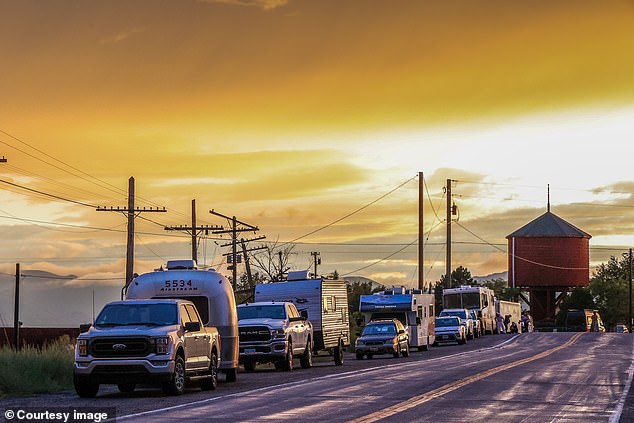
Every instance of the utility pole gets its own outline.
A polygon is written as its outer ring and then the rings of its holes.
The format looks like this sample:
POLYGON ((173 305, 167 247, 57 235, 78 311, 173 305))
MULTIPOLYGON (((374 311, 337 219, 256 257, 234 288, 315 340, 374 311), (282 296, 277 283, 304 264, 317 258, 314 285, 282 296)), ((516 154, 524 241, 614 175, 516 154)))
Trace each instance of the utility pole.
POLYGON ((215 230, 211 232, 215 234, 231 233, 231 243, 222 245, 222 247, 232 246, 231 253, 226 253, 222 256, 229 256, 231 261, 231 265, 228 270, 232 270, 232 284, 234 291, 236 291, 237 283, 237 264, 238 260, 237 245, 237 234, 240 232, 257 232, 259 228, 239 220, 234 216, 230 217, 223 214, 219 213, 214 210, 210 210, 209 212, 214 215, 227 219, 230 223, 230 229, 226 230, 215 230))
POLYGON ((628 269, 629 269, 628 276, 628 281, 627 279, 629 290, 628 302, 627 323, 627 328, 632 334, 632 250, 630 247, 630 253, 628 269))
POLYGON ((210 225, 203 225, 197 226, 196 217, 196 201, 194 198, 192 201, 192 221, 191 226, 180 225, 176 226, 166 226, 164 229, 167 231, 182 231, 186 232, 191 235, 192 239, 192 258, 197 264, 198 260, 197 239, 198 235, 198 231, 204 231, 206 236, 211 231, 221 230, 224 228, 222 226, 210 225))
POLYGON ((451 233, 452 211, 452 193, 451 188, 452 180, 447 178, 446 183, 446 195, 447 199, 446 214, 446 275, 445 284, 444 288, 451 288, 451 233))
POLYGON ((158 208, 148 208, 144 207, 143 209, 135 207, 135 181, 134 177, 129 177, 128 196, 128 206, 123 208, 119 207, 114 208, 112 205, 110 208, 104 207, 98 207, 96 211, 105 211, 127 213, 127 238, 126 261, 126 268, 125 285, 121 292, 121 296, 123 300, 123 294, 134 277, 134 237, 135 227, 134 223, 135 217, 141 213, 148 212, 165 212, 167 211, 164 206, 163 209, 158 208))
POLYGON ((3 155, 1 159, 0 157, 0 163, 6 163, 7 161, 7 160, 3 155))
POLYGON ((15 287, 15 291, 14 314, 14 347, 16 351, 21 349, 20 344, 20 333, 19 310, 19 301, 20 295, 19 291, 20 285, 20 264, 16 262, 15 287))
POLYGON ((424 216, 423 211, 424 207, 424 179, 423 172, 418 172, 419 186, 419 195, 418 200, 419 204, 418 215, 418 289, 423 290, 424 288, 424 240, 424 216))
POLYGON ((283 255, 282 251, 278 251, 279 263, 279 273, 278 280, 281 281, 283 280, 284 269, 283 268, 283 255))
POLYGON ((310 253, 313 258, 314 266, 314 278, 316 279, 318 278, 317 267, 317 266, 321 264, 320 252, 312 252, 310 253))
POLYGON ((253 279, 251 271, 249 258, 247 253, 253 251, 262 250, 268 247, 264 246, 252 248, 247 248, 246 243, 248 242, 261 240, 266 238, 264 235, 259 237, 247 240, 243 239, 240 240, 245 268, 246 270, 248 283, 251 288, 254 284, 253 283, 253 279))

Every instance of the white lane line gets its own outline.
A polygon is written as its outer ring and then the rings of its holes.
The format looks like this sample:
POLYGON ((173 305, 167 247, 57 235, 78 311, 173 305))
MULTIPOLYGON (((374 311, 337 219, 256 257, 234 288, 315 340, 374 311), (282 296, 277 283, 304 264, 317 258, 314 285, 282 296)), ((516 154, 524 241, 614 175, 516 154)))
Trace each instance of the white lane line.
POLYGON ((620 399, 608 423, 618 423, 621 417, 626 399, 632 385, 632 381, 634 377, 634 342, 633 340, 632 355, 631 364, 628 371, 628 378, 623 391, 621 395, 620 399))
POLYGON ((500 348, 513 341, 521 335, 517 334, 501 343, 493 346, 472 351, 467 351, 440 357, 433 358, 426 360, 419 360, 405 365, 401 364, 393 364, 377 368, 359 369, 346 372, 316 377, 293 382, 284 383, 230 394, 194 401, 173 406, 116 417, 117 421, 158 413, 171 411, 192 406, 195 406, 233 397, 249 395, 275 389, 283 389, 292 387, 298 385, 304 385, 325 380, 336 378, 347 378, 364 373, 385 371, 393 367, 398 367, 402 369, 406 367, 418 367, 422 364, 434 361, 439 361, 476 352, 492 350, 500 348))

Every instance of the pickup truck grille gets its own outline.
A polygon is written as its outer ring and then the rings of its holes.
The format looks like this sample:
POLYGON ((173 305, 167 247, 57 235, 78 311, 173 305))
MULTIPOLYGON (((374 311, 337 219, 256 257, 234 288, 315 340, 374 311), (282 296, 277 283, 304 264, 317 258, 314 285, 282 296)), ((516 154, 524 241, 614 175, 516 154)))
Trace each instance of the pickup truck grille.
POLYGON ((385 343, 382 341, 367 341, 366 340, 365 345, 369 345, 376 346, 382 345, 385 343))
POLYGON ((269 328, 265 326, 250 326, 246 327, 239 327, 239 342, 268 342, 271 338, 271 334, 269 328))
POLYGON ((153 346, 149 339, 137 337, 135 338, 98 338, 91 341, 89 349, 91 355, 98 358, 140 357, 144 357, 153 352, 153 346))

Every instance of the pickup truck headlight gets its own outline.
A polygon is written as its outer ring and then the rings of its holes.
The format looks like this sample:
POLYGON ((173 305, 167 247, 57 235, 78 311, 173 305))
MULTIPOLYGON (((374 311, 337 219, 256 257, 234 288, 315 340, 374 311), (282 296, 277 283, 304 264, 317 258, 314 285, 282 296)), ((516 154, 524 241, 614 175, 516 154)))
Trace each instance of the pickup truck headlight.
POLYGON ((164 355, 169 353, 169 337, 161 337, 159 338, 155 338, 155 353, 158 355, 164 355))
POLYGON ((78 356, 82 357, 86 357, 88 354, 88 347, 87 349, 88 344, 87 339, 78 339, 77 342, 77 346, 78 356))
POLYGON ((362 340, 358 339, 356 341, 356 345, 364 345, 364 342, 362 340))
POLYGON ((286 335, 284 329, 272 329, 271 332, 272 338, 281 339, 285 338, 286 335))

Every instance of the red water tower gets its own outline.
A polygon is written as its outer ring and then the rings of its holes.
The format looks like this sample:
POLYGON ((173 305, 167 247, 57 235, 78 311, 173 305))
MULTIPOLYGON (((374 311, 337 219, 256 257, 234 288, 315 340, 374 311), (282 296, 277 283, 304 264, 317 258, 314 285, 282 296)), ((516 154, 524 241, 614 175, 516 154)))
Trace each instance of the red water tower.
POLYGON ((589 243, 590 235, 550 212, 550 206, 548 211, 506 237, 508 241, 508 264, 509 286, 520 288, 524 291, 528 291, 531 314, 537 326, 553 326, 557 307, 572 288, 589 285, 589 243))

